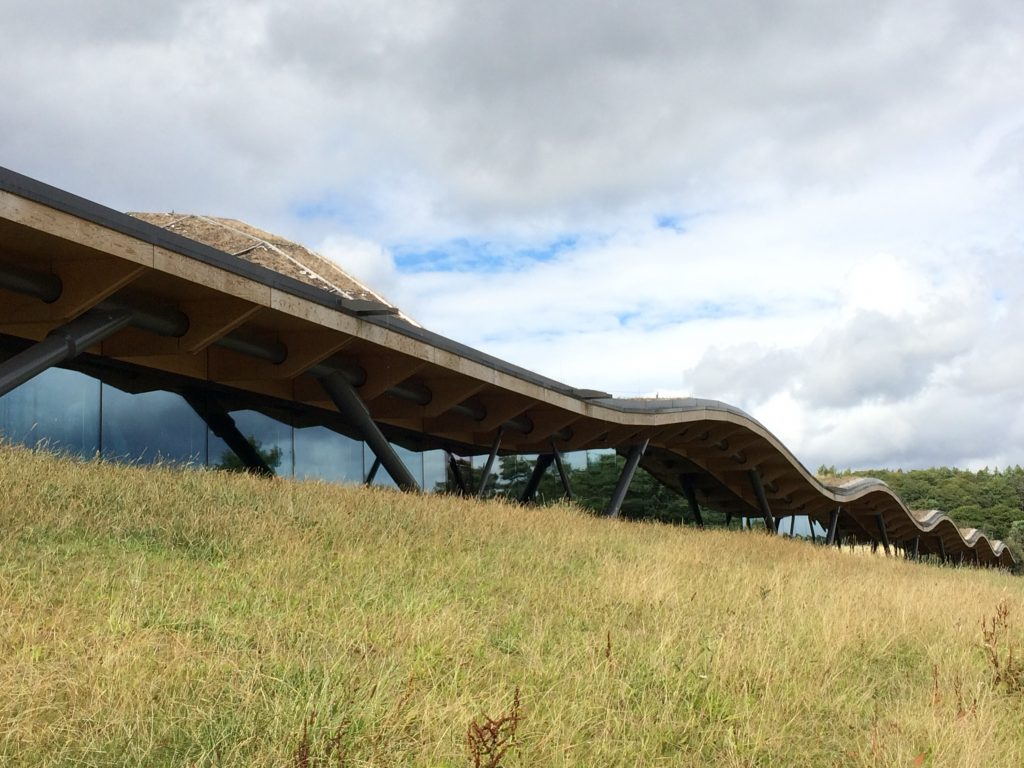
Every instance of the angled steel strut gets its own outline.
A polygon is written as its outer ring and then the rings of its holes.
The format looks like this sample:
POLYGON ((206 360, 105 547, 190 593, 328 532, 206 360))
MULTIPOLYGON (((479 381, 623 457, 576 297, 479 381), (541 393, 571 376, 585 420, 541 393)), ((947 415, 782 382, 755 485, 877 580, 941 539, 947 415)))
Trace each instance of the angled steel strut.
POLYGON ((883 515, 879 513, 876 516, 876 520, 879 532, 886 556, 890 556, 890 543, 883 515))
POLYGON ((837 506, 830 514, 829 524, 826 537, 826 545, 829 546, 833 545, 837 540, 838 527, 841 508, 837 506))
POLYGON ((463 496, 467 496, 467 487, 457 460, 454 454, 448 451, 445 451, 449 470, 459 490, 459 495, 463 496))
POLYGON ((476 498, 482 498, 491 474, 496 457, 500 448, 501 442, 504 432, 504 427, 499 426, 485 465, 483 469, 476 493, 476 498))
POLYGON ((185 400, 207 425, 214 434, 225 442, 233 453, 240 459, 248 471, 265 476, 274 476, 275 472, 266 462, 252 443, 242 434, 233 418, 215 399, 199 393, 188 392, 183 394, 185 400))
POLYGON ((551 441, 552 454, 556 468, 558 472, 563 488, 565 497, 570 501, 574 500, 574 495, 571 486, 569 475, 564 463, 561 453, 555 445, 554 438, 551 441))
POLYGON ((605 515, 609 517, 618 517, 621 511, 621 507, 640 461, 647 449, 649 439, 645 439, 642 443, 633 446, 611 497, 605 511, 605 515))
POLYGON ((521 503, 533 503, 540 483, 543 476, 554 460, 554 456, 549 453, 539 455, 526 487, 521 498, 521 503))
POLYGON ((700 528, 704 528, 704 522, 701 511, 696 496, 695 490, 691 480, 686 474, 680 476, 680 481, 692 515, 696 524, 700 528))
POLYGON ((762 514, 767 531, 771 533, 777 533, 776 524, 769 506, 762 481, 760 475, 756 469, 749 469, 748 474, 750 479, 751 485, 757 499, 760 510, 762 514))
POLYGON ((49 332, 46 338, 12 357, 0 365, 0 397, 49 368, 73 359, 90 347, 101 342, 132 323, 132 315, 128 312, 119 310, 113 311, 94 309, 49 332))
POLYGON ((358 432, 395 482, 402 490, 419 491, 419 486, 409 470, 373 420, 367 408, 345 376, 339 372, 335 372, 318 380, 340 412, 358 432))

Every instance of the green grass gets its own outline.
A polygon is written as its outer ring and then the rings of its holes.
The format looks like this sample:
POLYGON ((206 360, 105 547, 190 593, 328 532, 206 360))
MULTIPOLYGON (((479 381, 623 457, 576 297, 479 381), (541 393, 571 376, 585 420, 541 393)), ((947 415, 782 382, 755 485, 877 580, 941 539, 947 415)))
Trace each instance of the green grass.
POLYGON ((841 552, 754 533, 697 530, 597 519, 568 507, 535 509, 441 497, 165 468, 143 469, 71 460, 0 446, 0 765, 473 766, 467 730, 511 715, 517 689, 522 705, 499 735, 516 733, 502 766, 1021 766, 1024 760, 1024 682, 1018 672, 998 678, 991 655, 1024 654, 1024 590, 1021 579, 997 572, 942 568, 841 552), (1003 604, 1008 622, 986 646, 981 624, 1003 604))

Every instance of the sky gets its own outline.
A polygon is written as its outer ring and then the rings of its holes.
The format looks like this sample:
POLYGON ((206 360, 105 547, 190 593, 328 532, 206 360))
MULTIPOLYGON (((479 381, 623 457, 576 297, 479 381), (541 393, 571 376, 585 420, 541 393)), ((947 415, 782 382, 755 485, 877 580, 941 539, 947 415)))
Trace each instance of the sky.
POLYGON ((125 0, 0 0, 0 164, 122 211, 173 211, 235 217, 307 245, 334 259, 432 330, 564 382, 626 397, 691 395, 727 401, 756 417, 810 467, 1003 467, 1024 461, 1024 3, 999 0, 834 3, 775 0, 559 2, 555 0, 222 1, 149 4, 125 0))

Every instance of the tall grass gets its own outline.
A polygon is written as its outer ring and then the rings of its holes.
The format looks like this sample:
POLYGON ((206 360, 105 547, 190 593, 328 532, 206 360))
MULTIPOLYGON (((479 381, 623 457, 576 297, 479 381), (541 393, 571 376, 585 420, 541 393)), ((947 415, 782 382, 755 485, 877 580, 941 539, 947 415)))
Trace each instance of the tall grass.
POLYGON ((1024 764, 1024 686, 1001 682, 997 660, 1024 651, 1024 591, 1020 579, 998 572, 928 566, 845 553, 754 533, 707 531, 597 519, 566 506, 540 509, 443 497, 194 471, 87 463, 0 446, 0 765, 412 766, 791 766, 1019 766, 1024 764))

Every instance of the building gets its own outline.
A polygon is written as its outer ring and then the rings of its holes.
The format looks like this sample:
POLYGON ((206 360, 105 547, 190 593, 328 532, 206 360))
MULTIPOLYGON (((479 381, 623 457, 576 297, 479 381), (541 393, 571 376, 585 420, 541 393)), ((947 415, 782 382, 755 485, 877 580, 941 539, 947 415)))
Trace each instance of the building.
POLYGON ((961 563, 1012 566, 1010 550, 975 529, 961 529, 940 511, 912 512, 883 482, 861 479, 839 488, 821 483, 765 427, 738 409, 717 401, 693 399, 618 399, 601 392, 567 386, 432 333, 316 254, 239 222, 191 216, 124 214, 0 168, 0 430, 8 439, 135 461, 161 459, 208 464, 237 460, 254 472, 273 473, 266 451, 270 449, 281 473, 357 482, 390 482, 408 491, 447 485, 472 493, 452 456, 476 456, 486 479, 498 455, 531 456, 534 469, 521 497, 530 503, 545 471, 557 472, 569 490, 563 462, 574 452, 615 450, 627 460, 605 510, 617 516, 634 473, 641 467, 687 500, 693 522, 702 524, 701 510, 708 507, 740 520, 756 518, 774 532, 781 521, 799 518, 819 528, 828 542, 853 539, 961 563), (257 451, 247 437, 254 436, 265 452, 257 451))

